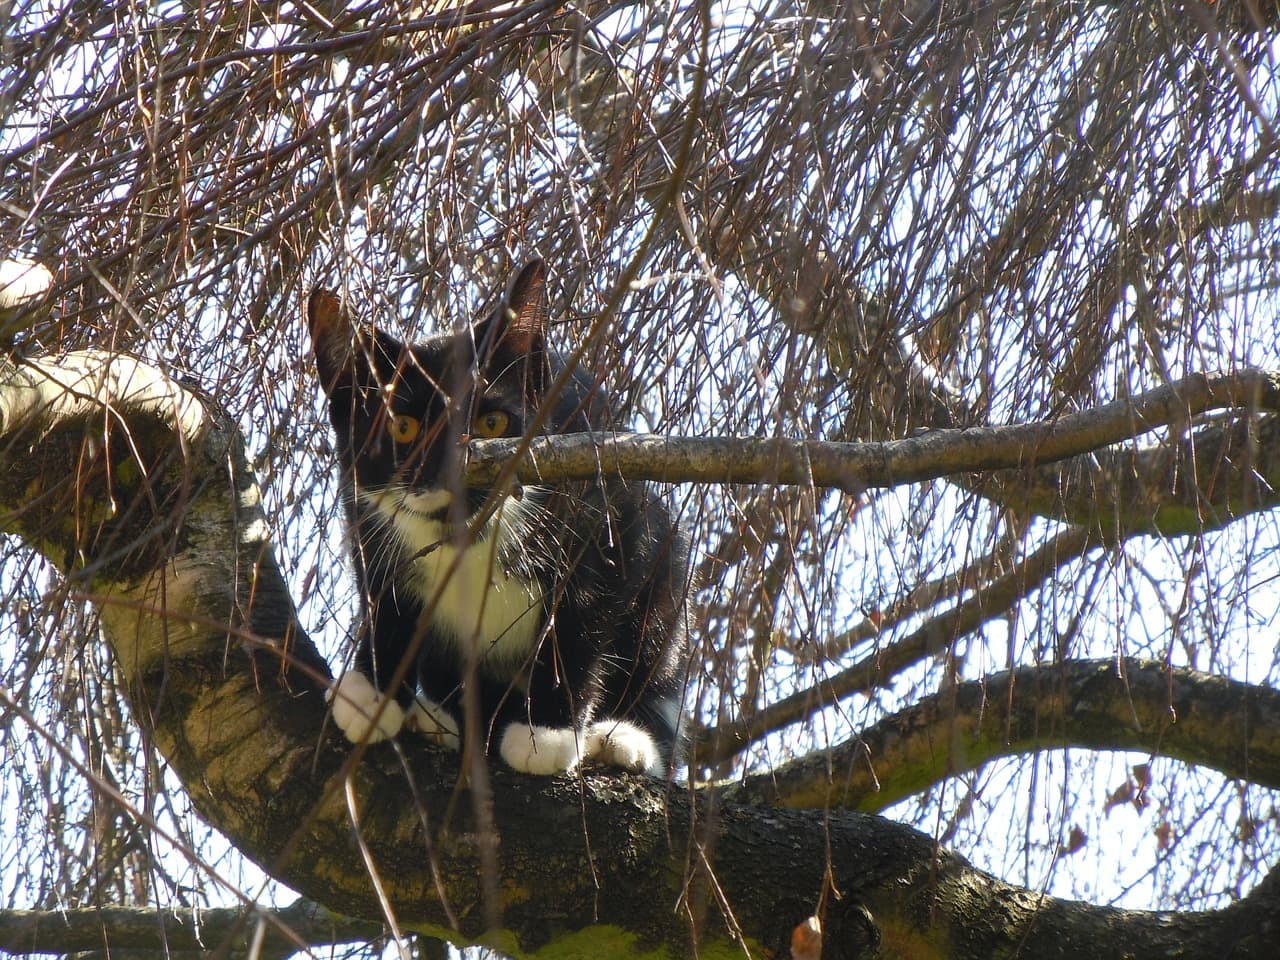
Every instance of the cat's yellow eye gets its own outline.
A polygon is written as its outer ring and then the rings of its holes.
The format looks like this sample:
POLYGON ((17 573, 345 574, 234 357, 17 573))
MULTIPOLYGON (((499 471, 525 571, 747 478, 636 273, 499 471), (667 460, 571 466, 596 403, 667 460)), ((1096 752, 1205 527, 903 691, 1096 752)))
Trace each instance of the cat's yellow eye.
POLYGON ((504 412, 495 410, 478 414, 473 421, 472 430, 473 435, 479 438, 486 439, 501 437, 506 433, 510 420, 509 416, 504 412))
POLYGON ((415 440, 420 433, 420 421, 416 418, 406 415, 393 415, 387 421, 387 427, 388 431, 397 444, 406 444, 415 440))

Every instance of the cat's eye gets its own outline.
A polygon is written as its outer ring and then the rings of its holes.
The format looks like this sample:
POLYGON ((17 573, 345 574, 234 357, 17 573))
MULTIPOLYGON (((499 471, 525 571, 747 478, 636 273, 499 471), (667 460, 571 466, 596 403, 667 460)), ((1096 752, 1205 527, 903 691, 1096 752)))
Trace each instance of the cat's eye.
POLYGON ((472 431, 475 436, 484 439, 490 439, 503 436, 507 430, 510 420, 507 413, 497 410, 477 414, 473 422, 472 431))
POLYGON ((387 428, 393 439, 400 444, 410 443, 416 439, 420 431, 420 421, 416 418, 406 415, 393 415, 387 421, 387 428))

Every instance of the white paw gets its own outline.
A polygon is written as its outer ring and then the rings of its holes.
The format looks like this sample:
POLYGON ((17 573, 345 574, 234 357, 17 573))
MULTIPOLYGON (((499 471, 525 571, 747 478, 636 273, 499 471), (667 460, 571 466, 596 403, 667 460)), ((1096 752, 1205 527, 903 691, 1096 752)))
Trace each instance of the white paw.
POLYGON ((406 726, 439 746, 457 751, 460 746, 460 733, 456 720, 444 707, 434 701, 419 695, 411 707, 405 719, 406 726))
POLYGON ((334 721, 351 743, 375 743, 396 736, 404 722, 404 712, 397 702, 380 694, 367 677, 358 671, 352 670, 344 673, 328 692, 325 698, 331 703, 334 721))
POLYGON ((518 722, 510 724, 502 734, 499 750, 502 758, 513 769, 531 774, 550 775, 562 773, 573 769, 581 759, 580 746, 580 732, 573 728, 551 728, 518 722))
POLYGON ((601 764, 639 773, 659 770, 662 761, 662 754, 652 737, 642 729, 624 720, 607 719, 594 722, 587 730, 584 757, 601 764))

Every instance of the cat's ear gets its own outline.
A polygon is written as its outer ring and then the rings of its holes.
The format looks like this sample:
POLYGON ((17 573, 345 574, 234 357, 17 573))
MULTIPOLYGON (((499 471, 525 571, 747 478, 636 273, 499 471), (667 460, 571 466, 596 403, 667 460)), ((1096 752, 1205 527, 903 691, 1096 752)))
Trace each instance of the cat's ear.
POLYGON ((546 277, 544 262, 540 259, 533 259, 524 265, 509 281, 501 307, 506 322, 501 341, 516 353, 523 355, 541 351, 545 345, 545 339, 549 318, 549 308, 545 281, 546 277))
POLYGON ((511 277, 501 301, 491 315, 476 325, 473 334, 483 362, 487 358, 540 355, 544 349, 549 310, 545 286, 545 268, 541 260, 535 259, 526 264, 511 277))
POLYGON ((546 289, 544 264, 539 258, 529 262, 513 275, 496 310, 473 329, 482 368, 497 363, 506 371, 522 370, 523 388, 528 396, 536 396, 544 389, 550 372, 546 349, 546 334, 549 321, 549 307, 546 289))
POLYGON ((306 320, 312 341, 320 383, 327 394, 332 394, 335 389, 352 386, 355 355, 354 330, 350 315, 341 299, 335 292, 317 287, 309 296, 306 306, 306 320))

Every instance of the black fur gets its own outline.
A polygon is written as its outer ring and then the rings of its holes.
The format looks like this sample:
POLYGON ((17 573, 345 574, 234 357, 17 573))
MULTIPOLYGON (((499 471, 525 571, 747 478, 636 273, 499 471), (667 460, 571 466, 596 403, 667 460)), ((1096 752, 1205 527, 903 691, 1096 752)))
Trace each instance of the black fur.
MULTIPOLYGON (((487 742, 514 724, 576 729, 604 719, 624 719, 647 732, 661 752, 664 768, 674 764, 686 664, 688 548, 664 504, 647 485, 609 477, 545 487, 524 487, 519 499, 495 497, 491 490, 461 487, 460 468, 467 435, 484 423, 509 437, 521 437, 546 403, 546 393, 565 365, 546 345, 547 310, 542 265, 536 261, 515 275, 495 312, 469 329, 407 346, 379 330, 360 334, 334 295, 318 289, 310 298, 307 316, 337 444, 344 499, 364 608, 355 666, 407 710, 418 691, 448 710, 462 729, 462 684, 474 683, 487 742), (428 554, 464 548, 475 541, 492 553, 492 576, 505 583, 501 596, 517 596, 525 583, 539 596, 536 610, 520 618, 529 642, 502 645, 514 633, 464 638, 433 607, 444 571, 427 585, 428 554), (394 417, 410 417, 419 423, 418 437, 406 444, 393 437, 394 417), (416 644, 416 664, 390 689, 401 663, 416 644), (476 518, 501 504, 502 508, 468 540, 476 518), (431 512, 414 515, 415 496, 430 500, 431 512), (447 506, 437 504, 442 489, 452 493, 447 506)), ((538 432, 550 434, 606 429, 614 425, 614 411, 580 368, 552 403, 538 432)), ((475 601, 499 608, 498 594, 486 593, 475 601)))

